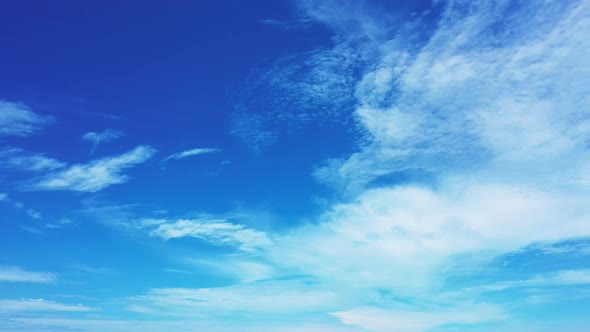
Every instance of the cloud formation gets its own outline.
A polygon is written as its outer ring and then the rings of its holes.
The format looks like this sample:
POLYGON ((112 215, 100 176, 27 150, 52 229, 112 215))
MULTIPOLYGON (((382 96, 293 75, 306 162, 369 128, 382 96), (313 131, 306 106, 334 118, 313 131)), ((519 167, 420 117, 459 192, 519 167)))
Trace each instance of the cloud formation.
POLYGON ((272 244, 271 239, 263 232, 252 229, 240 224, 236 224, 223 220, 191 219, 182 219, 171 221, 160 219, 145 219, 138 222, 139 228, 151 228, 150 235, 155 237, 159 237, 167 240, 177 238, 189 237, 201 239, 215 245, 231 246, 246 252, 251 252, 268 246, 272 244))
POLYGON ((28 136, 40 130, 44 126, 48 124, 52 121, 52 117, 40 115, 32 111, 29 107, 22 103, 18 103, 0 100, 0 136, 28 136))
POLYGON ((126 182, 131 178, 128 175, 122 174, 123 171, 136 165, 144 162, 151 158, 157 151, 149 146, 139 146, 134 149, 126 153, 119 155, 100 159, 92 161, 86 164, 74 164, 64 169, 48 174, 30 188, 33 190, 68 190, 84 192, 95 192, 103 189, 109 186, 126 182))
MULTIPOLYGON (((548 271, 545 275, 499 285, 487 285, 484 267, 502 256, 522 250, 533 244, 547 245, 569 239, 590 237, 590 189, 587 184, 590 123, 588 81, 590 43, 584 34, 590 27, 590 3, 583 1, 538 4, 476 1, 451 1, 439 6, 437 25, 426 34, 412 33, 424 16, 417 15, 408 25, 373 10, 356 15, 356 5, 337 5, 333 2, 316 2, 309 14, 341 33, 333 49, 320 53, 335 68, 348 68, 347 58, 364 55, 351 65, 358 77, 351 76, 354 100, 351 112, 364 136, 353 154, 329 161, 315 172, 316 178, 334 185, 345 200, 324 212, 317 222, 297 227, 283 234, 271 234, 272 244, 253 256, 272 271, 264 275, 277 276, 277 295, 281 288, 324 294, 338 293, 338 299, 323 301, 317 312, 330 314, 344 324, 363 331, 424 331, 459 326, 469 329, 501 320, 508 331, 513 321, 509 312, 516 306, 524 306, 524 300, 515 300, 511 309, 485 295, 491 290, 588 284, 587 270, 548 271), (475 290, 452 280, 463 277, 480 286, 475 290), (422 174, 415 182, 399 181, 409 174, 422 174), (311 280, 293 286, 292 280, 311 280), (346 24, 352 16, 360 24, 346 24), (399 29, 387 29, 395 21, 399 29)), ((304 86, 289 86, 299 93, 310 87, 329 91, 331 82, 350 82, 324 71, 326 79, 304 86)), ((259 299, 253 294, 248 301, 232 300, 225 304, 248 310, 259 299)), ((183 301, 194 297, 199 307, 199 290, 178 290, 183 301)), ((148 308, 151 301, 170 300, 168 295, 148 293, 149 302, 137 304, 148 308)), ((258 132, 265 132, 269 117, 263 113, 258 132)), ((241 284, 264 291, 264 282, 241 284)), ((536 322, 526 322, 527 330, 541 330, 536 322)), ((309 115, 304 109, 292 117, 309 115)), ((209 295, 222 289, 206 289, 209 295)), ((281 90, 282 81, 274 81, 281 90)))
POLYGON ((37 312, 85 312, 95 310, 95 309, 80 304, 76 305, 72 305, 41 299, 29 299, 9 300, 0 300, 0 313, 14 313, 37 312))
MULTIPOLYGON (((380 58, 358 83, 356 90, 357 102, 356 117, 365 130, 366 142, 360 150, 346 158, 331 161, 316 173, 320 180, 345 185, 351 191, 386 176, 411 171, 430 173, 437 176, 467 168, 501 167, 517 176, 519 172, 556 175, 564 166, 557 161, 565 158, 573 163, 572 173, 566 172, 556 181, 581 181, 587 162, 579 158, 587 148, 587 137, 590 124, 587 110, 588 99, 585 86, 586 76, 582 74, 590 65, 584 54, 589 47, 581 31, 587 29, 587 3, 520 4, 516 11, 505 2, 491 3, 476 2, 471 12, 465 13, 462 0, 446 3, 439 26, 418 51, 404 41, 405 35, 397 35, 379 48, 380 58), (522 17, 547 17, 547 21, 534 21, 534 29, 522 17)), ((370 30, 379 24, 372 23, 364 29, 370 30)), ((494 170, 495 175, 504 176, 499 170, 494 170)))
POLYGON ((101 132, 91 132, 85 133, 82 137, 82 139, 91 143, 92 144, 91 153, 93 155, 97 147, 101 143, 105 143, 114 141, 122 137, 124 134, 123 132, 109 128, 101 132))
POLYGON ((17 282, 40 283, 52 283, 57 280, 54 274, 46 272, 36 272, 24 270, 18 267, 6 266, 0 266, 0 282, 17 282))
POLYGON ((178 160, 193 156, 195 156, 205 154, 219 153, 222 150, 215 148, 195 148, 193 149, 187 150, 180 152, 172 154, 162 160, 162 162, 166 162, 172 159, 178 160))
MULTIPOLYGON (((534 246, 549 247, 556 242, 590 238, 590 201, 588 143, 590 136, 589 90, 590 50, 590 1, 526 2, 456 0, 436 3, 435 11, 413 15, 408 24, 374 10, 361 10, 353 2, 305 1, 310 16, 338 32, 334 48, 303 55, 304 64, 276 69, 280 76, 266 75, 260 86, 276 85, 276 91, 287 91, 286 98, 270 100, 273 106, 294 100, 304 107, 292 113, 281 110, 249 117, 253 105, 240 105, 237 128, 253 128, 252 139, 263 141, 275 134, 272 124, 279 118, 289 122, 335 116, 355 119, 363 136, 353 153, 327 162, 314 173, 319 180, 333 184, 342 200, 322 213, 317 220, 274 234, 222 220, 196 219, 141 219, 131 225, 162 239, 196 238, 210 244, 234 247, 237 251, 202 264, 224 274, 242 276, 237 284, 195 288, 153 287, 142 294, 120 299, 131 313, 161 317, 205 321, 224 330, 249 330, 298 331, 288 323, 304 320, 318 324, 303 331, 460 331, 548 331, 546 322, 520 320, 519 316, 532 297, 513 295, 533 291, 541 298, 553 287, 590 286, 588 267, 578 269, 549 266, 542 273, 525 271, 515 278, 506 267, 496 267, 496 260, 534 246), (436 24, 424 33, 414 33, 425 15, 436 15, 436 24), (420 174, 415 181, 401 181, 411 174, 420 174), (514 297, 497 299, 508 290, 514 297)), ((104 187, 87 179, 106 178, 106 183, 119 183, 124 162, 104 159, 85 165, 75 165, 59 174, 53 187, 89 191, 104 187)), ((36 322, 99 331, 126 324, 112 320, 62 320, 42 318, 36 322)), ((109 207, 94 211, 129 226, 130 213, 109 207)), ((583 332, 587 325, 572 321, 566 329, 583 332)), ((555 298, 563 302, 566 293, 562 287, 555 298)), ((153 331, 178 328, 150 325, 153 331)), ((590 292, 580 292, 577 296, 590 298, 590 292)), ((126 331, 141 328, 125 326, 126 331)))
POLYGON ((13 171, 25 171, 36 172, 49 171, 64 167, 66 163, 60 161, 46 156, 46 154, 29 152, 19 148, 10 147, 0 151, 0 167, 13 171))

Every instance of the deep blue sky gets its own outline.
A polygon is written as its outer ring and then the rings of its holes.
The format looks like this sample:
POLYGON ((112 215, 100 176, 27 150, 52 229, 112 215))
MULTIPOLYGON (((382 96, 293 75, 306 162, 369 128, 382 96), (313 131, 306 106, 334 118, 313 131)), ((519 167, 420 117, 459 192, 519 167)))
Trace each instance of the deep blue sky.
POLYGON ((247 331, 410 332, 433 331, 587 331, 588 320, 583 309, 590 305, 590 162, 589 63, 590 2, 583 0, 552 2, 496 1, 320 1, 313 0, 251 1, 24 1, 0 3, 0 330, 5 331, 247 331))

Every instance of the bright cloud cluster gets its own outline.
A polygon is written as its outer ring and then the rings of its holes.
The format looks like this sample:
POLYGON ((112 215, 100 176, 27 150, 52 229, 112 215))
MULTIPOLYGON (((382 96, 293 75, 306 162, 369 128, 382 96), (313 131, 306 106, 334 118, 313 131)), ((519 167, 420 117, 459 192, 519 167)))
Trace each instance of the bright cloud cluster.
MULTIPOLYGON (((402 33, 380 46, 381 57, 364 76, 357 86, 358 107, 355 114, 366 131, 368 143, 359 151, 341 161, 336 160, 316 173, 321 180, 343 183, 350 189, 365 185, 385 175, 417 170, 440 176, 442 172, 497 166, 513 173, 562 175, 561 181, 582 176, 574 170, 587 167, 587 159, 580 156, 586 152, 590 120, 586 82, 590 63, 585 55, 590 46, 584 32, 588 30, 588 3, 521 4, 515 13, 507 1, 489 3, 475 2, 467 12, 464 1, 455 1, 447 4, 437 30, 418 51, 411 49, 402 33), (546 17, 545 21, 528 22, 521 17, 546 17), (502 34, 509 31, 519 31, 505 38, 502 34), (564 170, 566 158, 572 172, 564 170)), ((493 170, 493 176, 504 176, 500 170, 493 170)))

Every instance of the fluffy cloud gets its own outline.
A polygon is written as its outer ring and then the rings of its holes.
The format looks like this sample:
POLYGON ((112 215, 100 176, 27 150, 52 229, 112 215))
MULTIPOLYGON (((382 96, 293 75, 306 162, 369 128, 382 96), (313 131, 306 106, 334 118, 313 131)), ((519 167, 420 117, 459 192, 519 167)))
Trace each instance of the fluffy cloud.
POLYGON ((51 122, 51 117, 40 115, 34 112, 28 107, 21 103, 17 103, 0 100, 0 136, 27 136, 41 129, 45 125, 51 122))
POLYGON ((303 274, 311 274, 346 285, 361 279, 363 287, 374 288, 385 287, 396 288, 398 292, 411 294, 415 291, 437 288, 448 266, 467 262, 459 257, 469 254, 475 263, 483 257, 488 259, 504 253, 510 252, 537 241, 554 241, 581 236, 590 236, 590 226, 584 221, 590 219, 590 210, 584 202, 590 201, 590 196, 567 195, 563 193, 551 193, 503 185, 475 183, 458 189, 453 185, 435 191, 424 187, 405 186, 388 189, 376 189, 365 193, 356 202, 338 206, 324 216, 320 225, 307 227, 293 232, 290 236, 276 240, 274 260, 293 267, 303 274))
POLYGON ((149 146, 139 146, 134 149, 126 153, 116 156, 104 158, 92 161, 86 164, 74 164, 62 170, 48 174, 31 188, 34 190, 68 190, 86 192, 95 192, 112 185, 127 182, 131 177, 121 173, 125 170, 136 165, 144 162, 151 158, 157 151, 149 146))

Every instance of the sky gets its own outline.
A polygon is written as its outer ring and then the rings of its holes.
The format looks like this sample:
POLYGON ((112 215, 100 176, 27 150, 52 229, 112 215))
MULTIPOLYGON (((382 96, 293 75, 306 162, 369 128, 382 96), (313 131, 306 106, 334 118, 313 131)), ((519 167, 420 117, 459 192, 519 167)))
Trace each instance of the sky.
POLYGON ((590 195, 590 13, 589 0, 415 0, 310 0, 130 1, 25 0, 0 2, 0 331, 55 332, 275 331, 310 332, 590 331, 590 195))

